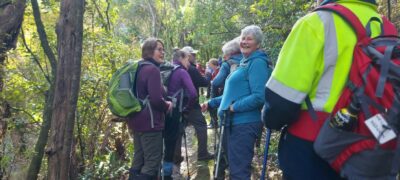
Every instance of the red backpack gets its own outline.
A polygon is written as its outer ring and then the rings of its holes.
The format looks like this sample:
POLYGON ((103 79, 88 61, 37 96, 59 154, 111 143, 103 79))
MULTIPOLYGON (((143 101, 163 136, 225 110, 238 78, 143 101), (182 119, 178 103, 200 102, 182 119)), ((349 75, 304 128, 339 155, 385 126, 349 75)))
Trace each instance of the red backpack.
POLYGON ((357 36, 357 42, 354 49, 353 60, 350 71, 348 81, 342 93, 329 118, 325 122, 320 131, 314 144, 314 148, 317 154, 325 160, 343 177, 350 179, 386 179, 395 177, 398 171, 398 165, 400 154, 397 146, 399 142, 400 118, 400 39, 397 35, 397 31, 394 25, 386 18, 382 17, 383 23, 379 18, 373 17, 369 22, 365 28, 356 16, 348 9, 341 5, 333 3, 317 8, 317 10, 329 11, 337 14, 343 18, 353 29, 357 36), (355 127, 348 131, 335 128, 330 124, 330 120, 341 110, 349 106, 352 101, 356 101, 360 106, 355 127), (370 22, 375 21, 380 22, 382 31, 380 36, 373 38, 370 37, 370 22))

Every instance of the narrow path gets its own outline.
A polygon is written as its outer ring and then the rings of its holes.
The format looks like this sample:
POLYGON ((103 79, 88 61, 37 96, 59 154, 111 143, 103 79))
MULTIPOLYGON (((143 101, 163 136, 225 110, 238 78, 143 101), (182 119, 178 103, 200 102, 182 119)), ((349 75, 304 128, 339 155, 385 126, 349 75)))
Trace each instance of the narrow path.
MULTIPOLYGON (((206 161, 201 161, 197 162, 197 140, 193 126, 189 126, 186 128, 187 138, 187 144, 189 160, 189 164, 190 180, 208 180, 213 179, 213 174, 214 160, 206 161)), ((263 134, 260 145, 262 147, 255 147, 255 154, 253 159, 252 168, 252 175, 251 179, 256 180, 260 179, 262 168, 264 147, 265 143, 265 134, 263 134)), ((270 153, 268 160, 268 179, 276 180, 281 179, 281 173, 277 166, 277 158, 276 153, 270 153)), ((215 153, 214 146, 214 135, 215 129, 208 129, 208 149, 210 153, 215 153)), ((187 180, 187 164, 185 159, 181 164, 180 173, 181 171, 181 176, 173 178, 179 180, 187 180)), ((184 141, 182 139, 182 156, 186 158, 185 153, 184 141)), ((276 141, 279 137, 273 137, 276 141)))

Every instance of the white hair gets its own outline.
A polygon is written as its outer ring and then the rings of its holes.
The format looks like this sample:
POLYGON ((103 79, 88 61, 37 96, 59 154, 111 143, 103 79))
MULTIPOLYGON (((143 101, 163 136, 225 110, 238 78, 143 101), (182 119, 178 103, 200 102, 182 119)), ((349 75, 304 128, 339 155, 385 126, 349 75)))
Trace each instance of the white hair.
POLYGON ((262 44, 261 43, 263 40, 263 33, 260 27, 256 25, 251 25, 247 26, 241 30, 241 36, 252 35, 258 44, 262 44))
POLYGON ((223 55, 231 55, 235 54, 240 53, 240 36, 233 39, 234 40, 229 41, 223 45, 222 49, 223 55))

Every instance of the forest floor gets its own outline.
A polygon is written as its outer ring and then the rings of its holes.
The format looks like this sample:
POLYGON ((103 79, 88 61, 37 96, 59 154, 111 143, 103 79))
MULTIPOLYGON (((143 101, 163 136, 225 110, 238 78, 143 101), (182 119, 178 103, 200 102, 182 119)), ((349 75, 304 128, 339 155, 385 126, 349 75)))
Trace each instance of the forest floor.
MULTIPOLYGON (((186 128, 187 138, 187 142, 190 178, 192 180, 206 180, 213 179, 214 160, 206 161, 197 161, 197 140, 193 126, 189 126, 186 128)), ((275 135, 276 133, 272 135, 271 141, 270 152, 268 157, 267 174, 266 172, 267 179, 275 180, 282 179, 282 174, 277 165, 277 157, 276 150, 277 140, 279 135, 275 135)), ((255 152, 252 164, 252 172, 251 179, 255 180, 260 178, 262 170, 264 154, 265 142, 265 132, 264 130, 261 140, 258 147, 255 147, 255 152)), ((181 176, 174 178, 178 180, 183 180, 187 179, 188 174, 188 170, 186 160, 185 153, 184 141, 182 139, 182 155, 185 159, 182 163, 180 168, 181 176)), ((210 153, 217 154, 214 149, 215 140, 215 129, 208 129, 208 149, 210 153)), ((226 179, 228 179, 229 171, 227 171, 227 175, 226 179)))

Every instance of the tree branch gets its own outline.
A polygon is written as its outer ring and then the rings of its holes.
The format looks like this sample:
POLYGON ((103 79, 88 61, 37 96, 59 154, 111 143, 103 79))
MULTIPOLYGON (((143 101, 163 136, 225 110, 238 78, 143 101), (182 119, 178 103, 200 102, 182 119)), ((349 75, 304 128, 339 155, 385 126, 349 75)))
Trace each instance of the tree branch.
MULTIPOLYGON (((45 28, 41 19, 41 16, 39 6, 37 0, 31 0, 32 8, 35 22, 41 45, 45 53, 49 60, 51 67, 51 74, 52 74, 51 78, 55 78, 57 66, 57 62, 56 57, 51 48, 49 44, 45 28)), ((48 82, 51 83, 51 81, 48 82)))
POLYGON ((51 83, 50 77, 49 76, 43 69, 38 59, 38 58, 32 51, 28 46, 26 42, 26 40, 24 34, 23 28, 21 28, 21 37, 24 45, 26 49, 31 55, 32 56, 34 61, 38 66, 41 71, 48 82, 49 83, 51 83))
POLYGON ((101 20, 101 22, 105 28, 107 32, 108 30, 109 32, 108 24, 107 24, 105 19, 104 18, 103 14, 101 12, 99 7, 96 2, 96 0, 92 0, 92 2, 94 5, 96 9, 96 10, 98 13, 101 20))
POLYGON ((110 2, 110 0, 106 0, 107 5, 106 12, 106 16, 108 28, 109 31, 111 28, 111 24, 109 16, 110 2))
POLYGON ((31 119, 34 121, 32 122, 36 122, 35 117, 34 119, 33 115, 26 111, 26 110, 14 107, 10 106, 10 108, 14 110, 19 111, 25 114, 31 119))

